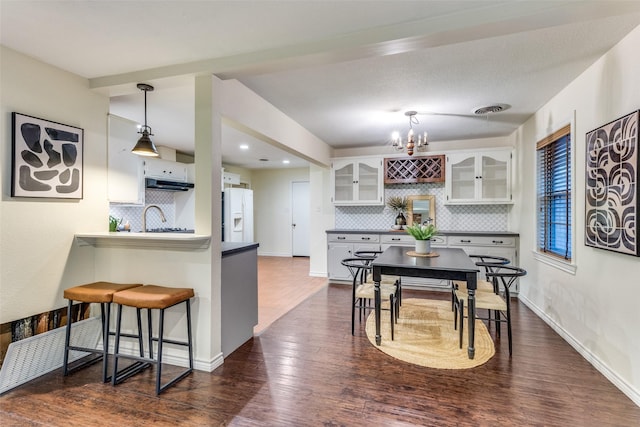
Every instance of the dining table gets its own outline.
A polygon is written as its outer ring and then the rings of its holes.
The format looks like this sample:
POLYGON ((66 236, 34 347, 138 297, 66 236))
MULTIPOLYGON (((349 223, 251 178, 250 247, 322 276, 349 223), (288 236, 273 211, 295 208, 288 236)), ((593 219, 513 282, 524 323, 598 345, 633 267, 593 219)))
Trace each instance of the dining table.
POLYGON ((371 262, 375 293, 375 321, 376 333, 375 337, 376 345, 381 345, 380 320, 380 309, 381 305, 380 282, 383 275, 404 276, 466 281, 468 290, 468 357, 473 360, 475 353, 474 343, 475 339, 475 293, 477 286, 477 275, 480 270, 473 260, 461 248, 434 248, 432 252, 426 255, 418 254, 414 255, 413 248, 398 246, 391 246, 371 262))

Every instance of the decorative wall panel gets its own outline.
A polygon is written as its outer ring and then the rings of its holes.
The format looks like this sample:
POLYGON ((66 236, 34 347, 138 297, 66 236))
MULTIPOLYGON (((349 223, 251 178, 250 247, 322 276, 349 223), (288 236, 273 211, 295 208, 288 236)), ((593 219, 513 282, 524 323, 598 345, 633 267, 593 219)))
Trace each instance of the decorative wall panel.
POLYGON ((11 197, 59 198, 82 199, 83 193, 83 129, 13 112, 12 117, 12 176, 11 197))
POLYGON ((585 209, 586 213, 585 230, 585 245, 640 257, 640 248, 638 244, 638 211, 640 195, 638 184, 639 171, 638 134, 639 111, 636 111, 586 134, 586 186, 585 209))

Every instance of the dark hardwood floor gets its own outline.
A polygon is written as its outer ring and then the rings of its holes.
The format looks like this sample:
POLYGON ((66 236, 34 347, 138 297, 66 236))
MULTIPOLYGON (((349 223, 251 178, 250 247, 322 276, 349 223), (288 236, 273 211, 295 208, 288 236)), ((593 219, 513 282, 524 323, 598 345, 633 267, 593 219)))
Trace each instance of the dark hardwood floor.
MULTIPOLYGON (((114 388, 100 382, 99 364, 64 378, 58 370, 0 397, 0 423, 4 426, 52 425, 69 426, 208 426, 226 425, 247 426, 485 426, 627 426, 640 425, 640 409, 522 304, 514 302, 514 355, 509 358, 505 333, 503 342, 496 342, 496 355, 483 366, 468 370, 435 370, 397 361, 377 350, 366 338, 363 325, 357 329, 355 338, 350 335, 349 286, 329 285, 311 296, 229 356, 223 365, 212 373, 196 372, 157 398, 154 394, 153 372, 149 370, 114 388)), ((405 291, 405 297, 422 296, 448 299, 448 294, 405 291)))

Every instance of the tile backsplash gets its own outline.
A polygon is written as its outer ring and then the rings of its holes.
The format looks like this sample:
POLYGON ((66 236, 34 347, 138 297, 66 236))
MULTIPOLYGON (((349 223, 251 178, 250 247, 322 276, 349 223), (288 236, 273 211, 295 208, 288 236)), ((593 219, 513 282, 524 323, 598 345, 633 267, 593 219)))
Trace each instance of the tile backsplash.
MULTIPOLYGON (((384 195, 385 200, 392 196, 429 195, 434 195, 436 204, 436 227, 442 230, 457 231, 508 231, 508 214, 510 205, 444 205, 445 195, 445 188, 444 183, 418 183, 416 184, 397 184, 385 186, 384 195)), ((385 206, 336 206, 335 211, 335 229, 390 229, 395 222, 395 214, 385 206)))
MULTIPOLYGON (((174 193, 160 190, 147 189, 145 195, 145 202, 146 206, 153 204, 158 205, 162 210, 166 218, 166 223, 162 222, 159 212, 155 209, 149 210, 147 214, 147 228, 150 229, 154 228, 175 227, 175 212, 174 193)), ((130 223, 132 232, 137 232, 142 230, 142 216, 145 206, 137 206, 110 204, 110 215, 122 219, 122 226, 128 221, 130 223)))

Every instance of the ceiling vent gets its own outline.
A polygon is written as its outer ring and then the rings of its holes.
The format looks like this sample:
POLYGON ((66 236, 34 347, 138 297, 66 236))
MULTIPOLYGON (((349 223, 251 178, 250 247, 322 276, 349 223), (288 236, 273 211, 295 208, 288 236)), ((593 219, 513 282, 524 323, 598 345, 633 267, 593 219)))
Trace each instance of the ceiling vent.
POLYGON ((504 104, 496 104, 492 105, 489 105, 475 108, 471 111, 476 115, 484 115, 504 111, 510 108, 510 105, 504 104))

